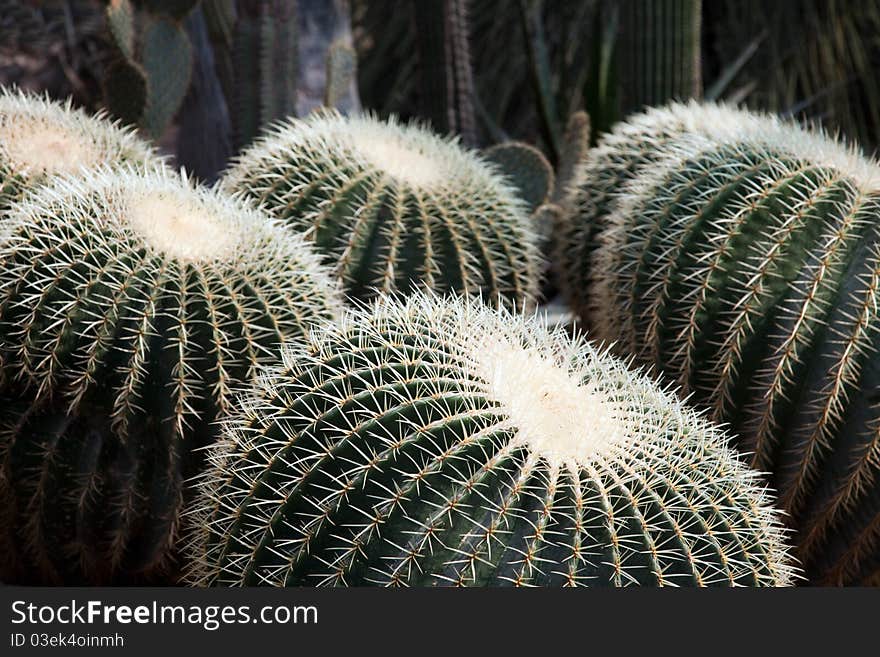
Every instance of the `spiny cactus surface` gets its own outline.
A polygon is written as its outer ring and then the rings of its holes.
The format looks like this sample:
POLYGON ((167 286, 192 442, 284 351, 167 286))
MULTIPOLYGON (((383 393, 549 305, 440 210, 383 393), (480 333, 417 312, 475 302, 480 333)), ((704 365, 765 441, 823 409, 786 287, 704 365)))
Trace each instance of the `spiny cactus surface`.
POLYGON ((28 189, 46 182, 57 174, 73 174, 85 169, 114 164, 160 162, 148 145, 139 139, 132 131, 124 129, 100 116, 90 116, 81 110, 72 108, 69 100, 65 105, 46 98, 12 90, 1 90, 0 95, 0 209, 5 209, 21 198, 28 189))
POLYGON ((685 133, 698 134, 724 129, 738 121, 750 120, 750 116, 722 105, 691 102, 650 109, 616 125, 613 131, 604 135, 596 147, 589 151, 579 169, 576 189, 572 192, 574 209, 556 226, 556 264, 561 288, 569 303, 580 317, 589 323, 592 313, 590 287, 594 253, 598 246, 598 236, 605 227, 616 196, 638 172, 649 169, 652 163, 664 156, 667 146, 685 133))
POLYGON ((190 441, 182 440, 162 428, 159 416, 147 416, 129 428, 123 440, 113 429, 110 407, 88 400, 71 413, 63 403, 12 395, 7 391, 0 396, 0 456, 5 480, 0 488, 0 570, 6 583, 86 585, 97 584, 168 584, 176 578, 176 539, 183 500, 184 478, 193 469, 194 455, 190 441))
POLYGON ((272 213, 311 238, 344 283, 345 291, 355 299, 371 298, 378 292, 410 291, 415 286, 441 292, 481 293, 485 299, 517 306, 528 305, 536 293, 539 275, 538 246, 522 201, 491 166, 450 139, 440 138, 421 126, 380 121, 370 116, 346 118, 332 112, 324 112, 280 125, 244 153, 224 178, 225 189, 242 193, 264 204, 272 213))
POLYGON ((0 435, 0 493, 4 507, 2 531, 18 542, 26 575, 37 582, 113 582, 116 575, 148 574, 165 567, 182 493, 181 481, 196 470, 202 458, 194 450, 215 438, 214 419, 231 409, 232 390, 250 380, 257 367, 274 361, 280 343, 303 338, 313 321, 333 318, 339 309, 337 286, 305 241, 247 204, 211 190, 194 188, 187 180, 167 171, 95 171, 80 178, 59 178, 19 204, 3 223, 0 249, 0 355, 8 391, 22 397, 23 412, 5 414, 6 431, 0 435))
MULTIPOLYGON (((636 133, 638 138, 616 140, 639 155, 621 157, 633 168, 610 184, 615 198, 600 221, 604 227, 594 262, 593 323, 601 338, 617 341, 621 350, 658 367, 698 404, 712 409, 713 419, 729 422, 755 467, 767 472, 796 533, 797 553, 812 581, 831 584, 868 582, 880 570, 880 406, 877 402, 880 366, 876 350, 880 320, 880 169, 852 149, 820 134, 767 117, 724 109, 728 117, 714 123, 718 109, 677 106, 652 116, 680 115, 689 126, 678 138, 661 140, 662 126, 636 133)), ((651 123, 651 113, 635 121, 651 123)))
POLYGON ((763 487, 727 446, 725 435, 648 378, 584 341, 544 329, 540 321, 489 309, 471 301, 417 295, 402 302, 380 298, 372 310, 350 311, 339 324, 314 332, 309 342, 286 351, 283 366, 264 375, 226 424, 225 437, 209 457, 213 465, 199 480, 200 495, 192 513, 189 581, 203 585, 784 585, 794 576, 779 524, 763 487))

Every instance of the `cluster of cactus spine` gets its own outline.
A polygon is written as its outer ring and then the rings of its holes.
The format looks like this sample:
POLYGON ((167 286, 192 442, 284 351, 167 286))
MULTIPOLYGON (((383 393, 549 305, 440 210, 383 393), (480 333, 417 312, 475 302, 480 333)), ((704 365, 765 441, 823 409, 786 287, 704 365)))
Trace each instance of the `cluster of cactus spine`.
POLYGON ((280 125, 243 153, 221 182, 227 191, 241 193, 258 202, 290 226, 308 235, 354 299, 369 299, 378 293, 407 292, 418 286, 435 291, 480 294, 487 300, 519 307, 531 304, 538 288, 540 259, 535 235, 521 200, 493 167, 452 140, 440 138, 421 126, 380 121, 368 115, 346 118, 328 110, 280 125))
POLYGON ((379 299, 372 308, 349 311, 340 322, 312 332, 309 342, 290 347, 278 369, 266 371, 225 424, 224 439, 211 451, 211 466, 198 480, 200 495, 193 506, 188 581, 200 585, 787 585, 795 577, 778 520, 764 488, 727 445, 725 434, 643 375, 581 339, 545 329, 539 321, 458 298, 445 299, 419 294, 405 300, 379 299))
POLYGON ((1 90, 0 95, 0 209, 6 210, 32 189, 50 181, 54 176, 76 174, 81 170, 108 165, 114 165, 159 163, 159 159, 147 144, 142 141, 132 132, 107 121, 101 116, 90 116, 81 110, 72 108, 70 101, 64 104, 51 101, 47 98, 13 90, 1 90))
MULTIPOLYGON (((660 368, 696 403, 712 410, 713 419, 729 422, 755 467, 767 472, 796 533, 797 553, 811 581, 830 584, 870 582, 880 571, 880 500, 877 471, 880 466, 877 336, 880 281, 880 168, 852 149, 821 134, 769 117, 713 106, 675 106, 649 112, 618 128, 591 159, 594 167, 610 166, 587 185, 581 214, 570 228, 567 267, 576 272, 570 282, 582 274, 572 256, 583 257, 590 249, 589 236, 600 233, 592 265, 592 301, 575 305, 594 309, 592 321, 600 338, 616 341, 621 350, 660 368)), ((570 296, 582 296, 575 282, 570 296)))
POLYGON ((616 197, 628 182, 640 171, 649 169, 652 163, 663 158, 669 145, 684 134, 704 134, 742 120, 748 120, 747 116, 723 105, 692 103, 686 104, 677 103, 648 110, 616 125, 614 130, 601 138, 597 146, 589 151, 581 165, 573 196, 574 211, 556 225, 555 261, 561 288, 568 302, 579 316, 589 323, 591 316, 601 314, 600 309, 592 307, 591 287, 594 254, 598 246, 599 235, 605 227, 616 197))
POLYGON ((95 169, 77 177, 59 177, 18 203, 5 218, 0 231, 0 362, 7 387, 0 450, 0 496, 3 506, 0 533, 16 545, 17 567, 32 582, 108 582, 124 576, 149 576, 166 568, 185 478, 192 475, 201 458, 197 450, 215 437, 214 420, 231 409, 234 389, 248 381, 259 366, 274 362, 280 342, 302 339, 314 321, 333 319, 341 308, 338 287, 305 240, 242 201, 205 188, 196 188, 184 177, 164 169, 95 169))

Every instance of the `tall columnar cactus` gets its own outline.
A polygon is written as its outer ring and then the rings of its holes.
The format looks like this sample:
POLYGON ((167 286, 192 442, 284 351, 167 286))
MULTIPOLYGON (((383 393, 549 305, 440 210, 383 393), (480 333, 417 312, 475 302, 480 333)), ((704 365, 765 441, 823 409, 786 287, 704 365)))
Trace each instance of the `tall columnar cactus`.
POLYGON ((617 73, 620 85, 621 112, 625 115, 647 106, 699 97, 702 91, 701 67, 702 0, 630 0, 619 4, 621 25, 615 51, 617 73))
POLYGON ((356 299, 370 298, 378 292, 409 291, 416 286, 438 291, 481 293, 485 299, 521 306, 529 304, 537 290, 539 265, 536 236, 532 230, 522 202, 490 165, 452 140, 440 138, 421 126, 380 121, 368 115, 348 119, 333 112, 324 112, 280 125, 245 152, 226 175, 223 184, 227 190, 241 192, 264 204, 272 213, 311 238, 344 283, 347 294, 356 299))
POLYGON ((150 147, 130 131, 111 123, 100 116, 90 116, 81 110, 72 108, 70 102, 63 104, 51 101, 46 98, 16 91, 0 90, 0 210, 6 209, 32 187, 46 183, 55 175, 72 174, 84 169, 116 164, 158 162, 150 147))
POLYGON ((624 163, 596 189, 587 205, 594 213, 580 220, 604 225, 594 262, 593 319, 600 338, 617 341, 622 350, 658 367, 698 403, 711 409, 714 419, 729 422, 756 468, 767 471, 794 528, 799 556, 811 580, 826 583, 868 582, 880 570, 880 430, 878 331, 880 327, 880 168, 843 144, 773 118, 721 109, 680 106, 647 114, 609 140, 602 157, 624 163), (650 125, 666 116, 682 117, 686 135, 671 136, 667 125, 650 125), (614 189, 614 202, 606 204, 606 189, 614 189))
POLYGON ((189 581, 202 585, 738 585, 785 585, 794 576, 776 516, 756 478, 726 445, 726 436, 648 378, 582 340, 543 328, 541 322, 458 299, 445 300, 419 294, 400 302, 381 298, 370 310, 350 311, 339 324, 314 331, 308 343, 287 350, 283 366, 263 376, 226 424, 224 440, 213 450, 192 515, 194 534, 189 547, 189 581))
POLYGON ((280 342, 302 339, 312 321, 335 317, 340 306, 336 285, 303 239, 245 203, 211 190, 194 188, 186 179, 167 171, 94 171, 80 178, 59 178, 19 204, 0 227, 0 357, 9 395, 21 397, 17 404, 4 403, 6 429, 0 436, 0 533, 16 544, 25 579, 44 582, 110 582, 122 577, 148 577, 167 568, 184 478, 191 476, 203 458, 195 450, 215 439, 214 419, 231 409, 232 390, 250 379, 257 367, 274 361, 280 342))

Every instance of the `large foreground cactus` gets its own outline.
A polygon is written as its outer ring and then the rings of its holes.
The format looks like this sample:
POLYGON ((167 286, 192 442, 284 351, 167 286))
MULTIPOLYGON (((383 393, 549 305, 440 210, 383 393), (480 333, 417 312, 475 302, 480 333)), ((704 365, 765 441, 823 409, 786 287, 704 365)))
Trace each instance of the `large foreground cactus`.
POLYGON ((404 302, 379 300, 372 311, 353 311, 339 324, 314 332, 308 344, 289 348, 280 368, 263 376, 226 425, 225 440, 211 453, 212 466, 200 480, 201 493, 192 514, 189 581, 204 585, 785 585, 793 576, 776 515, 756 478, 727 447, 725 434, 643 376, 586 342, 544 329, 539 321, 492 310, 472 302, 415 296, 404 302))
POLYGON ((167 568, 184 478, 192 475, 202 458, 196 451, 215 437, 214 419, 231 409, 232 390, 250 379, 258 365, 272 363, 281 342, 303 338, 312 321, 333 318, 339 308, 336 285, 304 240, 245 204, 210 190, 196 189, 179 175, 160 170, 146 172, 101 170, 76 178, 59 178, 19 204, 0 226, 0 355, 7 393, 0 439, 0 533, 15 546, 17 578, 41 582, 106 582, 150 576, 167 568))
POLYGON ((592 295, 593 323, 600 337, 617 341, 621 350, 657 366, 699 404, 711 408, 714 419, 729 422, 756 468, 768 471, 796 533, 797 552, 811 580, 824 583, 866 583, 880 571, 880 406, 877 395, 880 367, 876 349, 880 324, 880 169, 849 148, 823 136, 771 118, 723 109, 680 106, 643 116, 634 123, 649 128, 622 127, 606 148, 607 159, 619 161, 624 174, 611 174, 607 188, 597 186, 582 222, 604 225, 594 263, 592 295), (685 128, 677 138, 654 118, 679 116, 685 128), (604 201, 607 189, 614 189, 613 203, 604 201))
POLYGON ((38 96, 16 91, 0 90, 0 210, 5 209, 22 197, 27 190, 47 182, 55 175, 76 173, 83 169, 95 168, 104 165, 137 164, 160 161, 148 145, 141 141, 132 131, 124 129, 100 116, 94 117, 72 107, 70 103, 62 104, 38 96))
POLYGON ((423 127, 380 121, 369 116, 346 118, 328 111, 278 126, 244 153, 223 179, 225 188, 255 198, 291 227, 308 235, 343 282, 348 295, 357 299, 371 298, 378 292, 409 291, 416 286, 438 291, 481 293, 488 300, 520 306, 529 304, 537 290, 540 267, 536 240, 523 205, 500 176, 485 162, 453 141, 436 136, 423 127))

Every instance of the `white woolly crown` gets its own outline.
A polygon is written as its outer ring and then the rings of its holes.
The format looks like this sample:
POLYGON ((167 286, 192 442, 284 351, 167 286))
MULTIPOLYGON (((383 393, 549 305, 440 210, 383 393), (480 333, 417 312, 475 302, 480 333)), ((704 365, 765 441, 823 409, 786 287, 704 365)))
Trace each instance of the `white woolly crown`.
POLYGON ((303 119, 294 119, 278 124, 241 156, 225 177, 234 182, 237 171, 267 170, 267 163, 285 160, 285 152, 308 148, 328 154, 328 159, 336 160, 361 171, 382 173, 404 187, 440 192, 466 188, 482 190, 489 186, 503 190, 511 204, 519 204, 516 193, 495 170, 475 152, 463 148, 456 137, 441 137, 425 126, 417 123, 402 124, 395 116, 383 121, 370 113, 344 117, 333 110, 323 110, 303 119))
POLYGON ((88 116, 83 110, 73 108, 70 99, 64 104, 52 101, 45 97, 12 90, 0 91, 0 166, 9 167, 14 173, 27 177, 48 174, 74 173, 83 168, 97 167, 105 163, 120 160, 144 161, 158 158, 134 132, 108 120, 105 115, 88 116))

